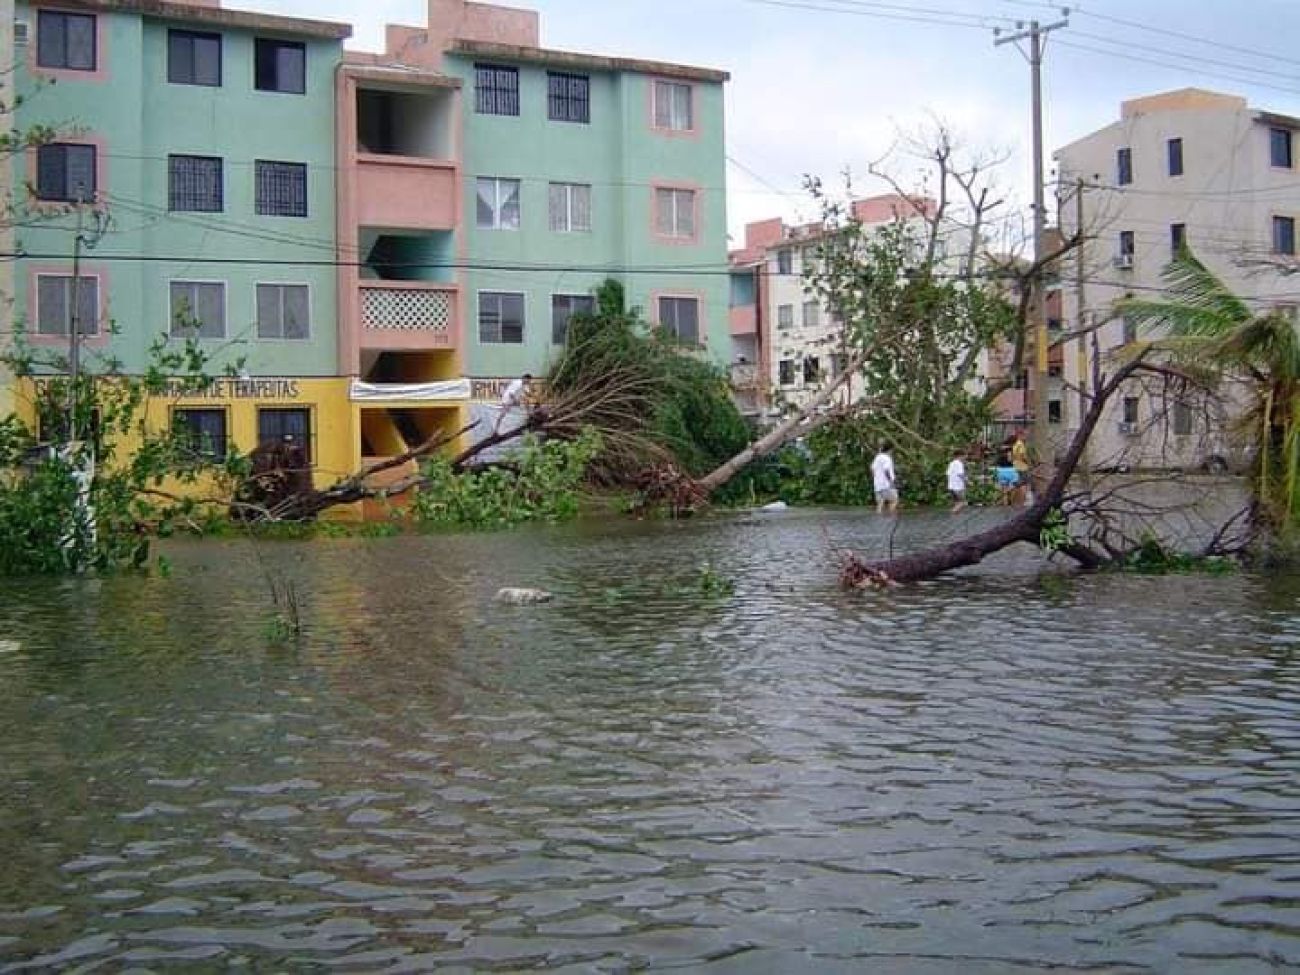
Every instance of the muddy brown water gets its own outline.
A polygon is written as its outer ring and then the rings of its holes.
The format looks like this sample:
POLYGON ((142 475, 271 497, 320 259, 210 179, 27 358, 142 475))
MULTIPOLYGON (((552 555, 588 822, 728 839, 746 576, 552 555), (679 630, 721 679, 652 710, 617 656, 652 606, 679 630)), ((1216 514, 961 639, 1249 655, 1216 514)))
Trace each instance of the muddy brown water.
MULTIPOLYGON (((299 645, 268 644, 262 564, 245 542, 171 545, 171 577, 6 582, 0 622, 0 970, 145 971, 699 970, 717 972, 1277 971, 1300 965, 1300 582, 1295 576, 1046 577, 1034 552, 1006 553, 975 573, 884 593, 839 593, 829 553, 839 544, 878 552, 888 541, 884 523, 867 512, 793 512, 670 523, 582 525, 508 533, 263 545, 263 561, 301 587, 309 630, 299 645), (505 585, 541 586, 557 594, 545 607, 498 607, 490 597, 505 585), (702 562, 735 584, 733 594, 702 591, 702 562)), ((908 548, 995 514, 906 515, 892 543, 908 548)))

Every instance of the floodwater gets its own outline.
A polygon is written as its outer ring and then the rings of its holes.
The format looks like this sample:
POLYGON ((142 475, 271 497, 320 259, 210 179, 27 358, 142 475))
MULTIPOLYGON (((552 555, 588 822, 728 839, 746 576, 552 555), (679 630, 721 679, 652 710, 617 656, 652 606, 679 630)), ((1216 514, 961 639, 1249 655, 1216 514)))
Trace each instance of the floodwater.
MULTIPOLYGON (((872 513, 791 512, 668 523, 580 525, 503 534, 265 544, 173 544, 171 577, 6 583, 0 612, 0 970, 143 971, 700 970, 714 972, 1276 971, 1300 965, 1300 581, 1293 577, 1044 577, 1035 554, 1005 554, 973 574, 881 593, 839 593, 831 552, 839 544, 878 554, 889 537, 872 513), (309 630, 297 646, 268 642, 266 571, 297 581, 309 630), (501 607, 490 597, 504 585, 544 586, 557 596, 544 607, 501 607), (735 584, 731 595, 700 585, 703 562, 735 584)), ((906 548, 992 514, 906 515, 891 541, 906 548)))

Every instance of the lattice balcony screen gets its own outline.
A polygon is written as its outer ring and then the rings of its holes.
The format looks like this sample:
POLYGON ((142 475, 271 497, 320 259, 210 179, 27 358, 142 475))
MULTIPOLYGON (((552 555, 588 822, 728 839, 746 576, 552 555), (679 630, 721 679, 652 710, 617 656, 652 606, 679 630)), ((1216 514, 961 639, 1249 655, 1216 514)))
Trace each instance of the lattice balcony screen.
POLYGON ((366 287, 362 289, 362 325, 369 329, 432 331, 442 333, 449 332, 452 320, 452 295, 445 291, 433 290, 366 287))

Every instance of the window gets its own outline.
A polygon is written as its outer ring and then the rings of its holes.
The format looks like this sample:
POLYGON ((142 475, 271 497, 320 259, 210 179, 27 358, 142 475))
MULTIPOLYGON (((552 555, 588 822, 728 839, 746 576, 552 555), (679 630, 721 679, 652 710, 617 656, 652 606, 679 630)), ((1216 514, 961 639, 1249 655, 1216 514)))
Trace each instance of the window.
POLYGON ((225 409, 215 408, 176 408, 172 415, 172 425, 175 436, 195 458, 217 461, 223 460, 227 452, 227 414, 225 409))
POLYGON ((479 341, 485 344, 522 344, 524 332, 524 297, 523 293, 481 292, 479 296, 479 341))
POLYGON ((548 72, 548 116, 549 120, 579 123, 590 123, 590 84, 588 76, 555 72, 548 72))
POLYGON ((38 198, 44 200, 70 202, 92 202, 97 192, 97 151, 94 145, 63 143, 51 143, 37 148, 37 169, 36 194, 38 198))
POLYGON ((792 249, 785 248, 778 251, 777 256, 777 273, 781 275, 788 275, 792 274, 793 259, 792 249))
POLYGON ((94 71, 97 66, 96 33, 96 18, 92 15, 42 10, 38 12, 37 33, 37 65, 41 67, 72 70, 94 71))
POLYGON ((220 338, 225 337, 225 284, 220 282, 171 281, 170 286, 170 334, 175 337, 220 338))
POLYGON ((256 90, 305 94, 306 49, 304 43, 262 38, 255 38, 255 86, 256 90))
POLYGON ((307 285, 287 284, 260 284, 256 285, 257 334, 259 338, 296 340, 310 338, 310 309, 309 290, 307 285))
POLYGON ((834 353, 829 357, 830 361, 830 374, 833 379, 843 374, 847 366, 847 355, 842 353, 834 353))
POLYGON ((1181 401, 1175 401, 1172 405, 1171 411, 1172 431, 1175 436, 1188 436, 1193 433, 1194 419, 1192 408, 1188 403, 1181 401))
POLYGON ((1293 217, 1276 216, 1272 217, 1272 250, 1273 254, 1292 255, 1296 254, 1295 237, 1295 221, 1293 217))
POLYGON ((36 334, 68 336, 71 332, 72 309, 76 306, 78 332, 82 335, 98 335, 99 302, 97 278, 81 275, 79 289, 74 289, 74 278, 69 275, 43 275, 37 275, 37 295, 36 334))
POLYGON ((1121 319, 1122 333, 1122 342, 1126 345, 1136 342, 1138 333, 1137 324, 1135 320, 1126 316, 1121 319))
POLYGON ((591 228, 591 186, 587 184, 565 183, 551 183, 549 187, 549 212, 550 230, 560 232, 589 232, 591 228))
POLYGON ((575 315, 591 315, 594 311, 594 298, 589 295, 552 295, 552 344, 561 345, 565 343, 570 320, 575 315))
POLYGON ((820 307, 817 301, 808 301, 803 304, 802 315, 802 320, 804 328, 810 328, 817 327, 820 323, 820 307))
POLYGON ((1131 148, 1121 148, 1117 150, 1117 175, 1116 179, 1117 185, 1127 185, 1131 184, 1133 178, 1132 173, 1132 152, 1131 148))
POLYGON ((1139 397, 1125 397, 1123 400, 1123 423, 1136 425, 1139 418, 1139 397))
POLYGON ((195 32, 184 30, 168 30, 168 79, 169 83, 210 86, 220 86, 222 71, 222 40, 220 34, 195 32))
POLYGON ((169 155, 168 160, 168 207, 170 211, 219 212, 223 211, 223 166, 221 158, 183 155, 169 155))
POLYGON ((312 455, 311 417, 309 408, 260 408, 258 412, 258 433, 259 445, 270 443, 287 443, 302 450, 306 463, 310 464, 312 455))
POLYGON ((790 304, 782 304, 777 306, 777 318, 778 328, 783 330, 792 329, 794 321, 794 307, 790 304))
POLYGON ((477 226, 481 229, 508 230, 518 230, 521 224, 520 180, 492 177, 479 177, 477 181, 477 226))
POLYGON ((1058 399, 1052 399, 1048 401, 1048 420, 1049 424, 1060 424, 1062 421, 1062 401, 1058 399))
POLYGON ((475 64, 475 90, 476 112, 482 114, 516 116, 520 113, 518 68, 491 65, 475 64))
POLYGON ((1272 166, 1289 169, 1293 166, 1292 143, 1292 130, 1281 128, 1270 128, 1270 160, 1272 166))
POLYGON ((1183 143, 1181 138, 1174 138, 1167 141, 1168 167, 1169 176, 1182 176, 1184 171, 1183 158, 1183 143))
POLYGON ((698 299, 691 297, 665 297, 658 298, 658 322, 665 331, 684 343, 695 344, 699 343, 699 318, 698 299))
POLYGON ((804 358, 803 363, 803 379, 806 384, 814 384, 818 382, 820 377, 820 361, 818 357, 814 356, 809 356, 804 358))
POLYGON ((302 163, 256 160, 255 165, 255 212, 260 215, 296 217, 308 216, 307 191, 307 165, 302 163))
POLYGON ((1133 231, 1124 230, 1119 232, 1119 254, 1121 258, 1125 257, 1132 259, 1135 252, 1135 235, 1133 231))
POLYGON ((1047 329, 1049 333, 1059 333, 1062 328, 1062 320, 1058 317, 1048 317, 1046 323, 1047 329))
POLYGON ((795 361, 791 359, 784 359, 779 361, 779 380, 781 385, 786 386, 795 384, 795 361))
POLYGON ((678 131, 688 131, 693 129, 693 90, 691 84, 665 81, 653 81, 654 128, 678 131))
POLYGON ((1170 224, 1170 237, 1171 255, 1175 257, 1186 248, 1186 225, 1182 223, 1170 224))
POLYGON ((664 236, 682 239, 689 239, 695 237, 695 191, 690 189, 664 188, 655 188, 655 227, 657 233, 664 236))

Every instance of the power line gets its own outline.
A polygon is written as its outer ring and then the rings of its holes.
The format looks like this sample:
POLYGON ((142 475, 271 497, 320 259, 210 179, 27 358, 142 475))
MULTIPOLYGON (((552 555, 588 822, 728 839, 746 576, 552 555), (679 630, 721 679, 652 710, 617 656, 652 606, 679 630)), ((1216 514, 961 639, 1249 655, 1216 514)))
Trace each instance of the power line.
MULTIPOLYGON (((1074 49, 1137 62, 1184 72, 1191 70, 1187 65, 1181 65, 1117 51, 1075 43, 1071 41, 1059 40, 1057 44, 1074 49)), ((1270 89, 1294 95, 1300 94, 1300 88, 1289 88, 1252 79, 1238 77, 1219 72, 1199 72, 1203 76, 1232 81, 1244 85, 1270 89)))
MULTIPOLYGON (((1258 68, 1236 62, 1225 61, 1159 47, 1143 45, 1141 49, 1152 54, 1169 57, 1247 72, 1251 74, 1258 74, 1281 78, 1293 82, 1300 81, 1295 71, 1280 71, 1267 68, 1258 68)), ((1071 36, 1077 37, 1117 46, 1134 46, 1129 42, 1089 32, 1074 30, 1071 36)))

